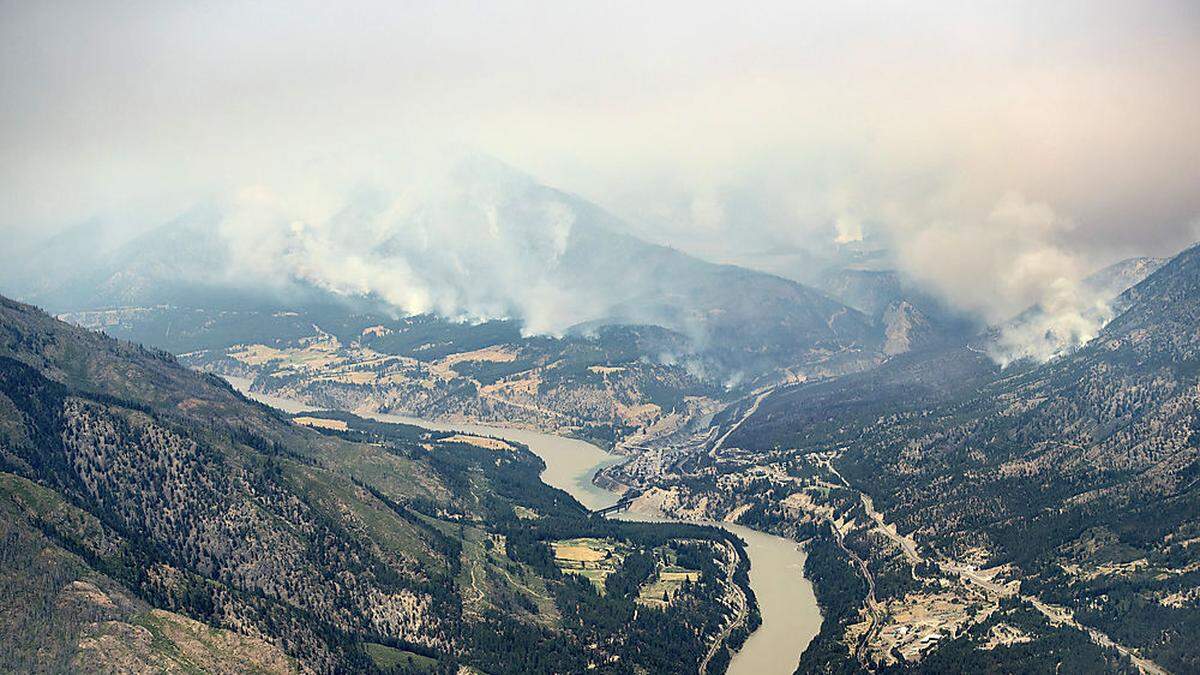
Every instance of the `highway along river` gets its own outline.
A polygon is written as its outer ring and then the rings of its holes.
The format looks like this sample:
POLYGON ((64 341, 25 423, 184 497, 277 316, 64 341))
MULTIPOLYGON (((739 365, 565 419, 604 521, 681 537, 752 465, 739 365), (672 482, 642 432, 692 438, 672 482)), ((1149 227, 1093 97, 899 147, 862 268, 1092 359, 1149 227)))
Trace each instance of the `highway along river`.
MULTIPOLYGON (((796 668, 800 655, 820 629, 821 616, 811 585, 802 575, 805 556, 795 542, 733 524, 715 522, 745 540, 751 562, 750 583, 760 606, 762 624, 734 657, 728 672, 735 675, 790 675, 796 668)), ((355 414, 381 421, 410 424, 443 431, 452 430, 500 438, 524 444, 544 461, 546 468, 542 475, 544 482, 567 492, 591 510, 616 504, 618 496, 593 484, 591 479, 597 471, 622 460, 585 441, 525 430, 466 423, 446 423, 359 410, 355 414)), ((249 392, 250 379, 226 377, 238 390, 262 402, 292 413, 314 409, 297 401, 249 392)), ((659 519, 652 514, 622 514, 632 519, 659 519)))

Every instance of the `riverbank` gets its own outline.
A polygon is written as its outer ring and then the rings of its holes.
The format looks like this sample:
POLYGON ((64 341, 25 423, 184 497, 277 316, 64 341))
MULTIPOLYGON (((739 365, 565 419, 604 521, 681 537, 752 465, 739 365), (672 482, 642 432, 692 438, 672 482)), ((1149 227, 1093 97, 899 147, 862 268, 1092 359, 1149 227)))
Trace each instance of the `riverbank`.
MULTIPOLYGON (((803 577, 805 554, 796 542, 731 523, 709 523, 726 529, 744 540, 751 563, 748 582, 758 601, 762 623, 733 658, 728 673, 735 675, 789 675, 794 672, 801 654, 820 630, 821 616, 811 583, 803 577)), ((625 460, 586 441, 528 430, 467 423, 446 423, 357 409, 354 414, 379 421, 414 425, 441 431, 459 431, 498 438, 524 444, 547 465, 541 479, 547 484, 567 492, 589 509, 595 510, 616 504, 620 495, 595 485, 592 480, 597 471, 625 460)), ((236 388, 246 395, 290 413, 312 411, 313 407, 294 400, 249 392, 249 379, 226 377, 236 388)), ((668 520, 654 513, 636 512, 619 516, 633 520, 668 520)))

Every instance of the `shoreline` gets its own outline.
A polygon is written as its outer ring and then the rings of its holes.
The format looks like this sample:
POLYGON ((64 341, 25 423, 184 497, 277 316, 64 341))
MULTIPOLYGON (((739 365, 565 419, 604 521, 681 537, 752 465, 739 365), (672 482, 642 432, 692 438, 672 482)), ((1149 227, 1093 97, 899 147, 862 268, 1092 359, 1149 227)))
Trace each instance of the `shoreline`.
MULTIPOLYGON (((677 519, 639 509, 613 515, 627 520, 695 523, 721 527, 744 540, 750 562, 749 581, 758 603, 762 622, 733 656, 727 672, 733 675, 792 675, 803 652, 819 632, 822 618, 811 581, 803 576, 806 553, 801 543, 729 522, 677 519)), ((547 465, 541 474, 542 482, 565 491, 589 509, 596 510, 617 504, 621 494, 596 484, 594 478, 601 469, 629 460, 629 456, 616 455, 586 440, 528 429, 470 422, 445 422, 359 409, 348 412, 378 421, 407 424, 440 431, 459 431, 495 437, 524 444, 547 465)), ((248 391, 253 380, 247 378, 223 376, 237 391, 250 398, 291 413, 309 412, 322 409, 296 400, 248 391)))

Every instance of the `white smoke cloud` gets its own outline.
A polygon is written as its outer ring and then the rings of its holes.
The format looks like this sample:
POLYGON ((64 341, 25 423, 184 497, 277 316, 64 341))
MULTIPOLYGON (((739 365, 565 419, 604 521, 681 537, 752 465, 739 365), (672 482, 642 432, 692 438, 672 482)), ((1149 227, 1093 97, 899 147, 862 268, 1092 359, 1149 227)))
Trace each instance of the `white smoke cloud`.
POLYGON ((988 355, 1002 367, 1021 359, 1029 359, 1040 362, 1065 354, 1085 344, 1098 335, 1100 330, 1114 315, 1111 298, 1076 283, 1060 283, 1046 290, 1043 302, 1028 312, 1000 325, 986 348, 988 355))
POLYGON ((402 314, 435 313, 455 320, 520 319, 527 334, 559 334, 576 323, 603 317, 614 301, 605 288, 571 288, 569 272, 560 266, 578 216, 576 205, 537 185, 530 178, 493 160, 475 158, 426 166, 422 180, 387 189, 378 187, 347 196, 332 195, 310 203, 308 210, 294 206, 291 197, 260 185, 242 190, 228 202, 216 230, 229 252, 229 268, 212 271, 226 284, 284 289, 298 281, 347 297, 375 297, 402 314))
POLYGON ((1169 254, 1195 237, 1190 224, 1200 210, 1196 82, 1200 77, 1200 30, 1196 2, 1010 2, 922 8, 906 3, 763 3, 752 13, 728 3, 626 3, 567 6, 519 3, 316 3, 97 2, 9 3, 0 10, 0 37, 6 46, 0 92, 0 234, 47 231, 97 216, 124 223, 160 223, 196 199, 263 183, 271 188, 224 202, 223 236, 234 244, 235 274, 277 286, 299 277, 344 294, 375 294, 405 311, 426 309, 457 317, 522 316, 532 330, 552 331, 605 310, 608 293, 556 286, 556 250, 577 224, 561 210, 508 213, 486 193, 454 195, 423 158, 401 176, 376 168, 377 155, 412 156, 414 145, 462 143, 530 170, 546 183, 588 196, 623 217, 637 235, 715 260, 755 266, 804 279, 818 257, 889 240, 900 266, 964 309, 1001 323, 1031 304, 1051 305, 1057 334, 1089 335, 1091 303, 1071 289, 1082 272, 1131 254, 1169 254), (354 192, 360 182, 383 187, 373 196, 354 192))
POLYGON ((851 216, 843 215, 837 217, 834 224, 836 232, 834 243, 839 244, 846 244, 864 241, 864 232, 861 222, 851 216))
POLYGON ((1044 299, 1047 289, 1064 286, 1081 277, 1085 266, 1078 256, 1061 245, 1062 237, 1074 228, 1074 224, 1058 215, 1049 205, 1029 200, 1017 192, 1004 194, 979 220, 901 223, 893 237, 897 260, 912 277, 942 291, 955 305, 977 312, 990 322, 999 322, 1044 299))
POLYGON ((1078 225, 1045 204, 1012 191, 1001 197, 984 217, 976 222, 951 222, 903 227, 895 238, 897 260, 910 276, 941 294, 953 305, 975 313, 997 328, 987 346, 988 355, 1002 365, 1024 358, 1043 361, 1071 350, 1091 340, 1112 316, 1111 296, 1083 282, 1091 264, 1082 253, 1065 246, 1078 225))

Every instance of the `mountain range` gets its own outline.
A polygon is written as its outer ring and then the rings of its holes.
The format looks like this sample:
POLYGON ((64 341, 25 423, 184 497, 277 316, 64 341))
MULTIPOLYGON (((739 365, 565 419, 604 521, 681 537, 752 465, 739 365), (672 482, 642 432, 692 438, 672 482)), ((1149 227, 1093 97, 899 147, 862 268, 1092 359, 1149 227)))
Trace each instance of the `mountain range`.
POLYGON ((13 672, 490 672, 658 672, 694 670, 701 659, 720 665, 741 634, 724 629, 734 600, 753 608, 740 542, 714 528, 617 522, 594 516, 571 497, 540 482, 541 460, 517 444, 334 415, 293 418, 243 397, 220 378, 187 370, 171 356, 63 323, 30 306, 0 297, 0 541, 0 575, 5 611, 0 614, 0 669, 13 672), (565 571, 554 546, 601 547, 608 553, 603 574, 592 581, 565 571), (665 568, 690 579, 668 596, 655 585, 665 568))
POLYGON ((34 247, 2 280, 25 300, 44 302, 69 324, 13 300, 0 301, 0 504, 8 554, 0 559, 9 605, 39 608, 4 615, 8 668, 60 670, 98 659, 109 669, 477 671, 693 672, 713 643, 720 668, 745 633, 723 631, 735 597, 748 598, 740 543, 708 527, 610 523, 537 479, 541 461, 520 446, 370 421, 337 410, 368 410, 442 419, 498 421, 586 438, 631 457, 599 478, 644 506, 686 519, 729 520, 808 542, 807 577, 814 581, 825 623, 799 663, 799 672, 1019 670, 1190 672, 1200 667, 1189 645, 1200 636, 1198 470, 1200 247, 1165 259, 1129 258, 1083 280, 1064 303, 1033 306, 1000 326, 984 327, 897 273, 877 266, 826 266, 803 275, 810 285, 736 266, 713 264, 639 239, 601 208, 491 162, 459 167, 449 188, 429 202, 364 190, 324 222, 302 223, 270 209, 203 207, 121 243, 89 224, 34 247), (328 411, 295 419, 246 400, 216 375, 247 378, 253 391, 298 398, 328 411), (602 579, 582 583, 554 553, 565 547, 610 555, 602 579), (646 596, 666 568, 692 579, 673 600, 646 596))
POLYGON ((372 190, 354 195, 328 220, 299 233, 284 222, 286 214, 260 209, 247 216, 245 207, 204 205, 114 247, 98 226, 80 227, 41 244, 0 280, 9 293, 57 312, 167 305, 221 310, 282 309, 302 311, 333 305, 394 315, 429 313, 460 321, 513 320, 525 334, 560 335, 602 325, 655 325, 685 336, 690 352, 707 354, 727 368, 757 375, 775 368, 876 350, 883 337, 874 319, 800 283, 743 268, 714 264, 632 237, 618 219, 579 197, 544 186, 499 162, 473 159, 451 171, 450 186, 405 208, 396 205, 415 199, 372 190), (330 247, 361 262, 361 269, 351 270, 308 247, 330 247))
POLYGON ((99 227, 78 227, 36 247, 1 281, 21 299, 45 305, 72 322, 176 353, 190 366, 256 379, 256 388, 342 408, 370 407, 421 416, 505 421, 577 434, 613 445, 669 442, 731 397, 761 386, 860 371, 892 355, 966 339, 968 322, 894 278, 851 291, 832 281, 822 290, 746 268, 714 264, 635 238, 623 222, 583 199, 545 186, 495 161, 472 161, 451 171, 448 187, 420 200, 368 190, 354 196, 324 224, 299 226, 274 209, 204 206, 118 244, 99 227), (309 366, 313 351, 333 351, 344 375, 309 366), (410 312, 412 298, 432 298, 435 304, 410 312))
POLYGON ((802 672, 966 670, 976 672, 1014 670, 1192 672, 1200 665, 1191 646, 1200 636, 1200 547, 1200 452, 1197 441, 1200 404, 1200 246, 1164 262, 1133 262, 1123 268, 1151 272, 1116 301, 1121 310, 1086 346, 1043 363, 1024 361, 1002 368, 970 346, 903 355, 871 370, 834 379, 781 387, 725 410, 695 444, 653 464, 672 467, 667 476, 639 470, 638 461, 612 470, 612 479, 639 487, 644 499, 690 517, 727 518, 810 541, 809 571, 826 614, 822 631, 801 660, 802 672))

